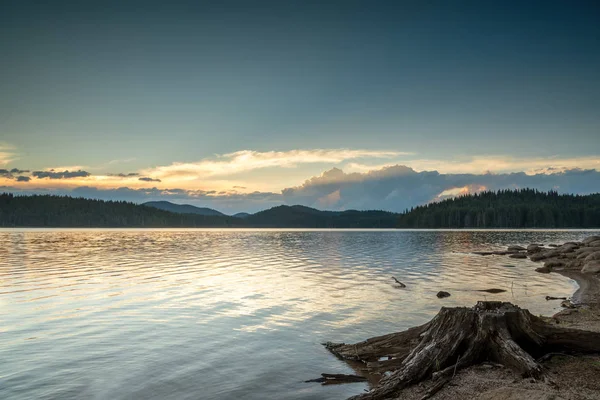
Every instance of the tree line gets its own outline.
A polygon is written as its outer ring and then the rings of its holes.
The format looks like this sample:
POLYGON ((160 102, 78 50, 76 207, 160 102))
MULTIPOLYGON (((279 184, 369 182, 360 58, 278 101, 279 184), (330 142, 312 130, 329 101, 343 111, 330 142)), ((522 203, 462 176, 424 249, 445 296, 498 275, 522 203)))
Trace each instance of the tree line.
POLYGON ((148 228, 171 227, 269 227, 326 228, 600 228, 600 194, 582 195, 559 194, 555 191, 543 192, 532 189, 513 190, 487 191, 444 200, 416 207, 399 214, 381 211, 360 211, 352 210, 340 212, 322 211, 302 206, 278 206, 243 218, 194 214, 180 214, 123 201, 107 201, 51 195, 18 196, 8 193, 0 194, 0 227, 144 227, 148 228))
POLYGON ((0 194, 0 226, 5 227, 146 227, 150 228, 161 227, 232 227, 239 226, 239 219, 225 216, 207 216, 195 214, 178 214, 123 201, 107 201, 65 196, 47 195, 15 196, 9 193, 0 194))
POLYGON ((600 194, 582 195, 559 194, 555 191, 543 192, 533 189, 486 191, 480 193, 470 194, 412 208, 399 216, 398 228, 596 228, 600 227, 600 194))

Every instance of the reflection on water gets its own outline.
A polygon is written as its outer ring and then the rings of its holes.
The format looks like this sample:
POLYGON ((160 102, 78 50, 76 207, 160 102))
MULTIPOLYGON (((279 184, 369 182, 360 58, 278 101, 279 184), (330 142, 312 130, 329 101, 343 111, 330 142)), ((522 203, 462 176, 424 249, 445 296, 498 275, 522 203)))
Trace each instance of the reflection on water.
POLYGON ((575 231, 334 231, 253 230, 1 230, 0 241, 0 399, 61 398, 128 399, 136 398, 177 399, 337 399, 361 392, 364 383, 326 387, 302 382, 323 372, 352 373, 348 366, 328 354, 319 343, 329 340, 351 342, 427 322, 443 305, 471 305, 481 299, 505 300, 528 307, 535 314, 553 314, 558 303, 544 301, 545 295, 570 296, 575 284, 560 276, 533 273, 532 262, 498 256, 484 257, 468 254, 472 250, 504 247, 509 244, 549 243, 580 239, 593 233, 575 231), (493 287, 508 290, 495 296, 472 291, 493 287), (442 301, 434 295, 441 289, 453 294, 442 301), (408 286, 398 290, 390 276, 395 276, 408 286))

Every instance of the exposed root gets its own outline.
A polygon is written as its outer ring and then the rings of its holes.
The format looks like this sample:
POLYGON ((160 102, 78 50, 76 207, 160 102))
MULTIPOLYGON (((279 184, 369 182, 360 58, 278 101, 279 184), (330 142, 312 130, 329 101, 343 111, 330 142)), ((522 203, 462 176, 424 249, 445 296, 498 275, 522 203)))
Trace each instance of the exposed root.
POLYGON ((536 359, 550 352, 600 352, 600 333, 555 327, 510 303, 494 302, 478 302, 476 306, 469 308, 442 308, 436 317, 428 323, 402 332, 377 337, 355 344, 324 344, 333 353, 342 359, 362 361, 370 373, 391 372, 373 390, 352 398, 374 400, 393 398, 404 388, 429 378, 433 378, 433 384, 423 399, 431 397, 453 378, 456 371, 485 361, 505 365, 524 376, 552 383, 536 359))

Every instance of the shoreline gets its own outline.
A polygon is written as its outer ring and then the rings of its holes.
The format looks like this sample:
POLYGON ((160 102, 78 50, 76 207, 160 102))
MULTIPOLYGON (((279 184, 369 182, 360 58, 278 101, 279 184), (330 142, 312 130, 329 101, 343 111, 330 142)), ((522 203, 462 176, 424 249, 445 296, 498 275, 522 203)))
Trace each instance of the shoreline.
POLYGON ((572 295, 571 298, 572 303, 578 305, 590 305, 597 304, 600 299, 600 280, 592 275, 582 273, 582 272, 566 270, 554 271, 557 273, 575 281, 579 287, 572 295))
POLYGON ((335 355, 347 361, 361 375, 373 373, 383 377, 368 391, 351 399, 386 400, 398 399, 409 400, 454 400, 458 398, 485 400, 514 400, 528 398, 538 400, 600 400, 600 352, 598 352, 600 327, 600 236, 591 236, 581 241, 547 245, 510 246, 504 251, 484 251, 472 252, 482 256, 499 255, 541 263, 543 267, 530 266, 540 273, 555 272, 576 282, 578 287, 569 298, 561 303, 562 310, 549 317, 535 317, 526 309, 522 309, 524 315, 515 319, 499 309, 503 307, 516 307, 518 314, 520 309, 510 303, 480 301, 474 308, 444 308, 428 323, 404 331, 371 338, 355 344, 325 343, 326 347, 335 355), (478 359, 481 349, 472 351, 470 346, 482 337, 493 358, 478 359), (518 367, 521 360, 536 367, 539 374, 527 373, 527 368, 518 367), (518 323, 496 331, 496 326, 502 326, 505 317, 518 323), (475 321, 487 321, 493 319, 494 323, 461 323, 471 320, 470 313, 476 313, 475 321), (447 365, 439 371, 431 363, 441 360, 447 365), (421 370, 430 368, 434 371, 429 377, 421 370), (451 363, 458 353, 453 370, 451 363), (461 351, 456 343, 467 347, 461 351), (477 333, 464 333, 475 328, 477 333), (459 362, 464 364, 457 370, 459 362), (508 359, 501 358, 508 353, 508 359))

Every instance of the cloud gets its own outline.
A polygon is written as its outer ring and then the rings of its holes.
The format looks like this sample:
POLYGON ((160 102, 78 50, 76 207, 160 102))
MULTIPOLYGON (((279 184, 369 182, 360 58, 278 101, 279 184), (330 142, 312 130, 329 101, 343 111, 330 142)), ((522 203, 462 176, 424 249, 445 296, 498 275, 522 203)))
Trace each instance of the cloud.
MULTIPOLYGON (((529 157, 523 158, 500 155, 482 155, 478 156, 466 158, 462 157, 457 157, 451 160, 414 159, 406 162, 417 171, 429 171, 434 170, 439 172, 448 174, 452 173, 457 174, 469 173, 474 174, 483 174, 487 172, 503 173, 518 172, 524 172, 529 175, 554 173, 561 172, 578 168, 583 169, 600 169, 600 157, 596 156, 567 158, 563 157, 529 157)), ((359 171, 371 170, 375 168, 359 164, 354 164, 353 169, 359 171)))
POLYGON ((551 173, 527 174, 523 172, 499 174, 442 174, 436 171, 426 171, 418 172, 406 166, 397 165, 360 173, 347 173, 337 168, 326 171, 320 175, 309 179, 299 186, 283 189, 282 194, 287 204, 300 204, 319 208, 342 209, 381 209, 400 212, 410 207, 465 193, 471 193, 483 190, 515 189, 529 187, 545 191, 556 190, 561 193, 586 194, 600 192, 600 172, 595 170, 572 169, 551 173))
POLYGON ((132 177, 136 177, 140 175, 139 173, 120 173, 116 174, 108 174, 108 176, 115 177, 120 177, 125 178, 132 177))
POLYGON ((26 176, 17 176, 16 179, 17 182, 28 182, 32 179, 30 177, 26 176))
POLYGON ((136 158, 129 158, 125 159, 117 159, 111 160, 106 164, 112 165, 131 162, 136 161, 136 158))
POLYGON ((183 179, 195 179, 201 177, 224 176, 260 169, 276 167, 292 168, 301 164, 330 163, 334 164, 353 159, 368 158, 389 158, 409 154, 395 151, 359 150, 343 149, 315 149, 309 150, 273 151, 264 152, 244 150, 217 156, 212 159, 205 159, 197 162, 185 163, 174 163, 170 165, 147 169, 141 171, 143 175, 150 175, 162 178, 177 177, 183 179))
POLYGON ((160 181, 162 180, 153 178, 147 177, 141 177, 137 180, 141 181, 150 182, 162 182, 160 181))
POLYGON ((33 171, 31 175, 39 179, 47 178, 52 179, 67 179, 74 178, 87 177, 91 175, 89 172, 81 170, 73 171, 65 170, 61 172, 60 171, 56 171, 54 169, 47 171, 33 171))
POLYGON ((22 170, 15 168, 13 168, 9 170, 7 169, 0 169, 0 177, 8 179, 18 179, 16 180, 22 182, 26 181, 21 178, 29 178, 27 177, 15 177, 15 174, 20 174, 30 172, 27 170, 22 170))
POLYGON ((0 166, 3 166, 15 161, 18 159, 17 155, 15 152, 15 148, 6 144, 0 144, 0 166))

